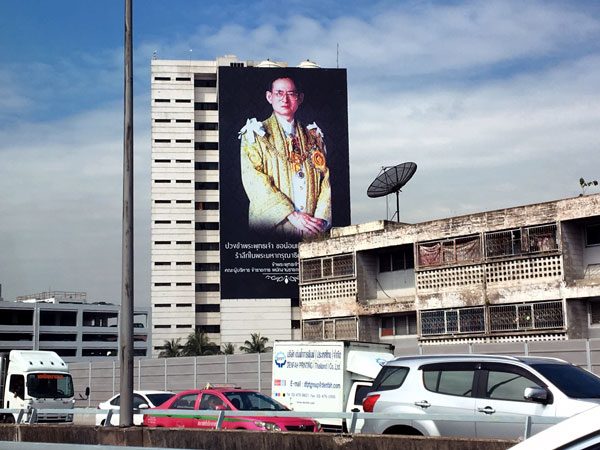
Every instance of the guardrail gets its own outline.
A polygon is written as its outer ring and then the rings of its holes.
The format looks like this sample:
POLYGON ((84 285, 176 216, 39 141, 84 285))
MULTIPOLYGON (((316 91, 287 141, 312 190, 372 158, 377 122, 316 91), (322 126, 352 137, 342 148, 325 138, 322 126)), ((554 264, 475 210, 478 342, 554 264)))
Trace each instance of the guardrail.
MULTIPOLYGON (((265 411, 200 410, 186 410, 172 409, 166 410, 134 409, 133 414, 156 415, 189 416, 191 411, 196 415, 216 416, 214 429, 221 430, 225 417, 246 417, 250 415, 254 417, 300 417, 317 419, 341 419, 346 421, 348 433, 355 434, 357 421, 361 419, 391 419, 431 421, 438 420, 462 422, 466 420, 470 421, 490 423, 508 423, 523 424, 523 439, 530 437, 533 424, 541 424, 554 425, 565 418, 532 416, 518 414, 496 415, 489 417, 474 417, 470 415, 421 414, 409 413, 375 413, 357 412, 265 411)), ((105 426, 113 426, 110 420, 114 414, 118 414, 118 410, 106 410, 94 408, 75 408, 71 410, 59 409, 0 409, 0 413, 8 413, 17 414, 16 424, 30 424, 37 423, 38 414, 50 414, 97 415, 106 415, 105 426)))

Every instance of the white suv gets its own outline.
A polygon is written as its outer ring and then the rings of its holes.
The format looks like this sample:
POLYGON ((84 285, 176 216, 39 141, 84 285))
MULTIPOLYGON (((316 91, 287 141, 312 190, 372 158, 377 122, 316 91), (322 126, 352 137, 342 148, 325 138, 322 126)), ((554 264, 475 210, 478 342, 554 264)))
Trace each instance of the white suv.
POLYGON ((439 436, 453 436, 515 439, 523 436, 526 416, 532 416, 531 435, 553 424, 536 422, 536 417, 566 418, 600 404, 600 377, 560 359, 538 357, 481 355, 469 354, 465 355, 440 355, 401 357, 386 363, 374 382, 372 390, 363 401, 364 412, 422 415, 423 419, 366 419, 361 433, 439 436), (499 421, 494 417, 515 415, 515 421, 499 421), (464 420, 440 420, 440 414, 452 418, 464 417, 464 420))

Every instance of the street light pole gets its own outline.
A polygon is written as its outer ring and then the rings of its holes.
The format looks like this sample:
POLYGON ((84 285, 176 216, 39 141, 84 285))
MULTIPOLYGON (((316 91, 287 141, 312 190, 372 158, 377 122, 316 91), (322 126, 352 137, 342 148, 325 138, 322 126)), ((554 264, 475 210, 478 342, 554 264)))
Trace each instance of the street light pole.
POLYGON ((125 0, 124 84, 124 143, 123 166, 123 206, 122 229, 122 279, 119 352, 120 370, 120 426, 133 426, 133 306, 134 302, 133 251, 134 236, 133 231, 133 73, 132 50, 132 0, 125 0))

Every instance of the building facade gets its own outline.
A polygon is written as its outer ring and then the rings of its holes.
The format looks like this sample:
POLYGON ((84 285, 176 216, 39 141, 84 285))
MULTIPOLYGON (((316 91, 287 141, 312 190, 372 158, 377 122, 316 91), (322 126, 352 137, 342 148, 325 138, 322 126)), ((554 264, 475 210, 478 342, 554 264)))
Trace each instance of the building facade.
POLYGON ((234 56, 226 56, 213 61, 178 61, 154 59, 151 64, 152 119, 151 260, 151 299, 153 323, 153 354, 157 355, 168 341, 179 339, 182 345, 191 333, 197 331, 205 333, 211 341, 217 344, 233 343, 236 347, 249 339, 251 333, 259 333, 270 340, 300 338, 299 298, 265 298, 221 299, 219 230, 220 226, 219 195, 219 133, 218 70, 220 66, 241 67, 285 67, 286 63, 241 61, 234 56))
POLYGON ((426 344, 477 342, 512 342, 524 340, 574 339, 600 337, 600 194, 596 194, 415 224, 406 224, 383 221, 333 229, 328 238, 300 244, 300 292, 303 339, 351 339, 394 342, 398 347, 426 344))
MULTIPOLYGON (((6 352, 12 350, 49 350, 54 351, 66 360, 93 357, 114 357, 118 355, 119 341, 118 331, 120 306, 103 302, 87 303, 86 294, 82 292, 53 291, 18 297, 16 302, 0 301, 0 352, 6 352)), ((150 344, 149 333, 150 325, 148 308, 136 308, 134 315, 134 356, 150 356, 150 344)))

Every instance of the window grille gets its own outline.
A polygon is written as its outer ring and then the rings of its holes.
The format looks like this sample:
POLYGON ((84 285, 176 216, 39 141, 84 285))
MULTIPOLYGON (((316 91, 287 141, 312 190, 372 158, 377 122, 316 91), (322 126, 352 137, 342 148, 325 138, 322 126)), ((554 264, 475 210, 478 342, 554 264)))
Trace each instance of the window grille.
POLYGON ((473 308, 468 308, 441 310, 420 311, 421 329, 422 336, 441 334, 478 333, 485 332, 485 311, 484 307, 477 307, 473 308))
POLYGON ((342 277, 354 276, 354 254, 346 254, 330 257, 318 258, 314 259, 302 260, 301 281, 305 282, 342 277))
POLYGON ((556 224, 549 224, 538 226, 485 233, 485 246, 487 258, 498 258, 531 254, 550 252, 554 252, 558 250, 557 230, 556 224))
POLYGON ((355 317, 347 317, 343 318, 310 320, 308 320, 303 322, 302 333, 302 338, 305 340, 354 340, 358 339, 357 332, 357 323, 358 319, 355 317))
POLYGON ((495 305, 489 307, 490 325, 490 332, 496 332, 514 331, 525 330, 535 330, 559 328, 564 328, 565 324, 564 317, 563 305, 562 301, 553 301, 549 302, 539 302, 526 304, 508 305, 495 305))
POLYGON ((434 242, 422 243, 417 243, 417 256, 418 264, 419 268, 477 262, 481 261, 481 239, 478 234, 477 236, 464 237, 434 242))
POLYGON ((592 325, 596 325, 600 324, 600 302, 596 301, 593 301, 589 303, 589 308, 590 324, 592 325))

